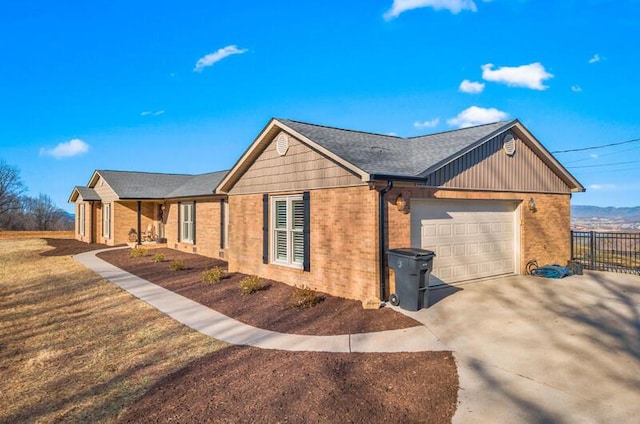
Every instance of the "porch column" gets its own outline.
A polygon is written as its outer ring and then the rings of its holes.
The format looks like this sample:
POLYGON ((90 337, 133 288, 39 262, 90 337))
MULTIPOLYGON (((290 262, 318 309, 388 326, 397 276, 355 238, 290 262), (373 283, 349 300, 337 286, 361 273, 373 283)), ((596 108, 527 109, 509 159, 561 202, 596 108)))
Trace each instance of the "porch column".
POLYGON ((141 209, 142 209, 141 205, 141 201, 137 201, 137 245, 141 245, 141 209))

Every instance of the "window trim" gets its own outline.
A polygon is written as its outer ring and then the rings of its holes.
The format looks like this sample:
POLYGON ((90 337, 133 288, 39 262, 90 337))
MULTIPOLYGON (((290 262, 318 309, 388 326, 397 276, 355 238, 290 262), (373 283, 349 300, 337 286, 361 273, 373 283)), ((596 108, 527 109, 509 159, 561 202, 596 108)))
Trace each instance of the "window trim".
POLYGON ((111 203, 103 203, 102 224, 102 232, 103 238, 111 239, 111 203))
POLYGON ((83 236, 85 235, 86 222, 85 211, 85 203, 80 203, 79 206, 78 214, 79 214, 78 220, 79 222, 79 226, 78 233, 83 236))
POLYGON ((269 263, 293 268, 303 270, 305 261, 304 228, 304 224, 299 228, 293 228, 293 215, 294 211, 293 202, 300 202, 304 211, 304 202, 302 193, 297 195, 269 196, 269 207, 270 211, 269 224, 269 263), (286 201, 286 228, 282 229, 276 229, 276 223, 277 216, 276 209, 276 202, 286 201), (277 246, 277 234, 285 232, 286 260, 278 259, 276 250, 277 246), (294 234, 300 234, 303 241, 303 254, 300 262, 295 262, 294 243, 294 234))
POLYGON ((180 233, 179 242, 195 244, 195 202, 179 202, 179 225, 180 233), (190 221, 185 221, 185 209, 189 207, 191 212, 189 215, 190 221), (186 235, 191 237, 190 238, 186 237, 185 233, 191 233, 186 235), (185 232, 185 223, 187 226, 185 232), (189 232, 189 228, 192 230, 189 232))

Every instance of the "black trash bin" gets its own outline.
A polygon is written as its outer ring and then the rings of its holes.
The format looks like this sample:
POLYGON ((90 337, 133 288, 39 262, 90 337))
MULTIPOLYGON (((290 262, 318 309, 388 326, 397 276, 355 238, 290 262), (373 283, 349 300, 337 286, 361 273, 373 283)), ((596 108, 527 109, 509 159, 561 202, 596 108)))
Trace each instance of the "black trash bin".
POLYGON ((429 277, 432 270, 435 253, 429 250, 414 248, 400 248, 387 250, 388 261, 389 265, 395 272, 395 293, 391 294, 390 301, 393 305, 398 305, 405 310, 416 311, 428 306, 429 292, 429 277))

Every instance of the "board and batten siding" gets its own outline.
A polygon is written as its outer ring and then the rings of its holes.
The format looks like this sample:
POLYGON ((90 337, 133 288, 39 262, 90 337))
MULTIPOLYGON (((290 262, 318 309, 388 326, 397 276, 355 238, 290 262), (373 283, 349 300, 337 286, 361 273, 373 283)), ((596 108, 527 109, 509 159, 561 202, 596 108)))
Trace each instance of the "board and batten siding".
POLYGON ((307 146, 292 136, 288 136, 289 146, 285 155, 280 156, 276 150, 275 137, 236 183, 230 191, 232 195, 271 192, 297 191, 320 188, 341 187, 364 185, 361 179, 307 146))
POLYGON ((101 199, 102 199, 102 203, 109 203, 119 199, 119 198, 113 189, 108 185, 104 179, 100 176, 96 182, 95 186, 91 188, 93 188, 101 199))
POLYGON ((571 193, 570 187, 518 136, 514 133, 516 144, 514 156, 507 155, 503 149, 503 135, 498 136, 479 146, 475 149, 431 174, 429 185, 445 188, 456 188, 476 190, 512 191, 527 192, 554 193, 571 193))

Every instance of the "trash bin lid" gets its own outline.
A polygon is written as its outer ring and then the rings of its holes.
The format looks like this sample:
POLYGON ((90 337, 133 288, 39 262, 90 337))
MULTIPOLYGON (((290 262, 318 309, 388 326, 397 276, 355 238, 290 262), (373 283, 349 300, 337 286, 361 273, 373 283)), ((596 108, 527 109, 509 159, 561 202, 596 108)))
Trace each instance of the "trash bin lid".
POLYGON ((396 255, 415 259, 432 257, 436 256, 434 252, 429 250, 417 248, 397 248, 395 249, 391 249, 386 252, 396 255))

